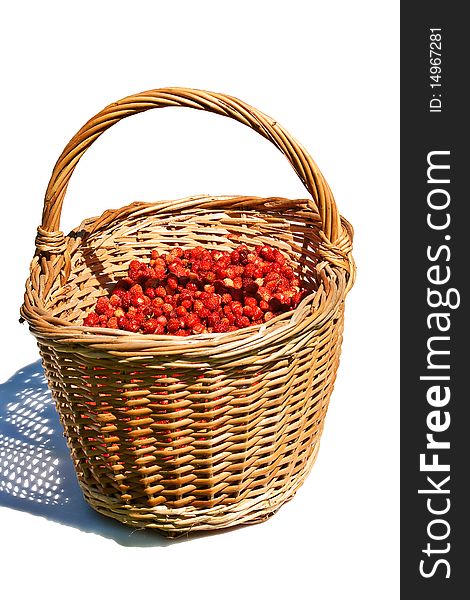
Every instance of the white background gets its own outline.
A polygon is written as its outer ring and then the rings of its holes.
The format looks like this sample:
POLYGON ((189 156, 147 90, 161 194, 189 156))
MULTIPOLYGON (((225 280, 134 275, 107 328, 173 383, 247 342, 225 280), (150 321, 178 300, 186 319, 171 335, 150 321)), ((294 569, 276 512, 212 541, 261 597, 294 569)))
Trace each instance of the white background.
MULTIPOLYGON (((215 599, 297 598, 383 600, 398 598, 398 417, 398 242, 398 92, 398 2, 351 1, 189 2, 54 2, 4 3, 0 20, 0 51, 2 58, 0 180, 3 220, 0 239, 2 281, 0 300, 1 345, 0 382, 38 359, 35 341, 18 319, 36 228, 40 221, 43 195, 55 160, 76 129, 108 103, 134 92, 171 85, 202 88, 236 95, 275 118, 306 146, 328 179, 342 214, 354 225, 358 280, 348 298, 342 359, 316 466, 295 498, 264 524, 166 545, 158 535, 138 534, 93 514, 81 519, 81 498, 75 497, 69 506, 78 514, 41 516, 41 507, 15 502, 5 487, 0 493, 0 595, 5 598, 70 598, 124 597, 215 599)), ((61 229, 67 232, 87 217, 132 201, 182 197, 196 193, 306 196, 302 186, 284 158, 257 134, 229 120, 186 109, 149 112, 120 123, 97 141, 78 166, 66 197, 61 229)), ((4 408, 14 402, 14 388, 5 383, 0 388, 4 408)))

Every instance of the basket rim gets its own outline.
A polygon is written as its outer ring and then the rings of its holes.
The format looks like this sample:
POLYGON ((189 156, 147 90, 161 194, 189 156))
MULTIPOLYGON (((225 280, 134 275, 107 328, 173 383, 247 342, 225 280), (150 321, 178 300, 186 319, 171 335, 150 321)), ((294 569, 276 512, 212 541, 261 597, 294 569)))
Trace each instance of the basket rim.
MULTIPOLYGON (((341 264, 335 264, 334 257, 322 256, 323 260, 317 268, 323 280, 315 292, 306 296, 296 309, 284 313, 261 325, 254 325, 233 332, 197 334, 185 337, 166 334, 160 335, 138 333, 72 324, 65 319, 52 316, 49 311, 37 305, 39 298, 35 288, 38 278, 33 275, 41 268, 37 256, 33 259, 26 285, 25 301, 20 310, 22 319, 28 322, 30 329, 35 337, 52 340, 60 345, 92 348, 96 351, 112 352, 127 357, 134 355, 186 355, 211 356, 216 348, 218 357, 235 357, 255 349, 260 350, 281 337, 289 341, 293 337, 310 338, 314 331, 335 315, 353 284, 355 276, 355 267, 352 255, 352 227, 347 220, 340 217, 347 240, 346 251, 341 253, 348 258, 350 267, 349 272, 341 264)), ((180 199, 151 202, 133 202, 119 208, 106 210, 99 216, 86 218, 66 235, 62 234, 70 255, 82 244, 76 233, 86 231, 90 236, 104 230, 118 213, 120 218, 170 211, 183 206, 185 215, 194 207, 215 209, 226 208, 251 212, 245 205, 251 202, 262 203, 269 208, 281 208, 296 206, 305 207, 315 220, 316 216, 307 205, 307 199, 290 199, 278 197, 236 196, 227 195, 221 196, 199 195, 180 199)), ((328 254, 328 246, 322 254, 328 254)))

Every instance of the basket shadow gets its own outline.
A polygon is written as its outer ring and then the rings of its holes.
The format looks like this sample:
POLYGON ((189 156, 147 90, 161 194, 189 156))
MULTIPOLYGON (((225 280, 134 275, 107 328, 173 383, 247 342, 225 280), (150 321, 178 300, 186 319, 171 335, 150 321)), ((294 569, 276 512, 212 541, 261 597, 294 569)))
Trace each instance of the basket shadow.
POLYGON ((0 506, 22 511, 113 540, 124 546, 146 547, 151 546, 167 546, 174 542, 151 530, 135 530, 96 512, 85 502, 76 477, 73 465, 55 406, 46 382, 40 360, 21 369, 6 382, 0 385, 0 506))

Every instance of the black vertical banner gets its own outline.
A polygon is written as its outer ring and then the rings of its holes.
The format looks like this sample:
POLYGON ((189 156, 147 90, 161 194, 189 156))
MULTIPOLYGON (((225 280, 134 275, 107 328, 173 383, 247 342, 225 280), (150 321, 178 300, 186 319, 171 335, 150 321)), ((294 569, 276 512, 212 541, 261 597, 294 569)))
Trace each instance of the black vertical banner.
POLYGON ((469 562, 470 466, 470 393, 470 333, 468 303, 470 268, 470 135, 469 102, 466 96, 469 59, 469 31, 463 3, 428 0, 424 2, 401 2, 401 378, 401 598, 459 599, 468 595, 469 562))

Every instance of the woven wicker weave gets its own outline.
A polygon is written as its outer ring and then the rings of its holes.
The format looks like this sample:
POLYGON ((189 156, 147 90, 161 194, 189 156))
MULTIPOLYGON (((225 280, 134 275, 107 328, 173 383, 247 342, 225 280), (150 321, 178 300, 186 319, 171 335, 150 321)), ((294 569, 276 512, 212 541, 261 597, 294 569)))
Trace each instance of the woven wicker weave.
POLYGON ((133 95, 107 107, 91 120, 72 138, 56 164, 48 188, 21 313, 37 339, 48 382, 53 394, 85 498, 98 511, 134 527, 154 527, 170 537, 191 530, 214 529, 265 520, 295 494, 309 472, 316 457, 325 416, 338 365, 343 325, 344 299, 354 280, 355 269, 351 253, 352 227, 339 216, 330 189, 310 156, 279 124, 252 107, 230 96, 195 90, 168 88, 133 95), (153 108, 173 106, 189 107, 209 111, 238 120, 275 144, 288 159, 312 197, 305 200, 247 197, 198 197, 154 203, 135 203, 87 220, 66 236, 58 229, 66 187, 78 161, 95 139, 120 119, 153 108), (268 243, 289 256, 310 293, 297 308, 261 326, 254 326, 233 332, 185 337, 146 335, 80 326, 84 315, 117 279, 125 275, 130 259, 149 256, 150 251, 200 245, 228 250, 241 243, 251 246, 268 243))

